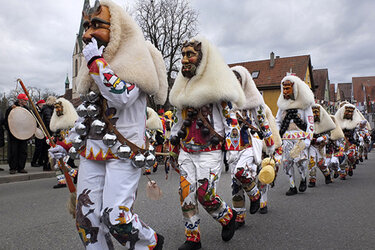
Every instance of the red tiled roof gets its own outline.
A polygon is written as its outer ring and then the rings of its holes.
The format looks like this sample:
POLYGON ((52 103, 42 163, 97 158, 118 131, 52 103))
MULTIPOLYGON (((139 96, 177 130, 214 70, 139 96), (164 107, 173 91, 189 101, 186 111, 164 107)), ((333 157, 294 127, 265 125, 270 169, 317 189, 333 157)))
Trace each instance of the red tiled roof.
MULTIPOLYGON (((248 69, 249 72, 259 71, 259 76, 256 78, 254 80, 258 88, 274 87, 276 86, 279 88, 281 80, 286 76, 287 72, 291 71, 304 81, 305 79, 306 73, 309 67, 311 73, 311 66, 310 55, 301 55, 303 56, 298 56, 279 58, 274 58, 275 62, 273 67, 270 67, 270 59, 257 61, 244 62, 229 64, 230 67, 240 65, 248 69)), ((311 74, 311 82, 313 88, 314 86, 313 76, 311 74)))
POLYGON ((328 69, 314 69, 313 71, 313 75, 315 86, 315 99, 322 100, 324 100, 326 84, 328 80, 328 84, 329 83, 328 74, 328 69))
POLYGON ((364 92, 366 92, 367 100, 368 101, 375 101, 375 76, 369 76, 367 77, 354 77, 352 78, 354 99, 358 102, 363 102, 364 100, 364 92))

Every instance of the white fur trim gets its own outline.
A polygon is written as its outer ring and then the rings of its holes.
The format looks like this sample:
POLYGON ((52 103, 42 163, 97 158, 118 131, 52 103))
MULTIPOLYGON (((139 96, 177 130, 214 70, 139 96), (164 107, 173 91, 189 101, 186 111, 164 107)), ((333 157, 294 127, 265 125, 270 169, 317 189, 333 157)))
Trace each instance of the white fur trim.
POLYGON ((344 134, 339 124, 335 118, 335 116, 331 115, 330 116, 331 118, 334 122, 336 126, 336 128, 332 130, 331 129, 330 135, 330 139, 333 140, 338 140, 344 138, 344 134))
POLYGON ((307 84, 299 78, 300 77, 290 75, 283 78, 281 82, 282 83, 287 80, 294 82, 293 88, 295 100, 288 100, 284 99, 283 94, 283 87, 281 83, 281 92, 279 98, 277 102, 278 107, 283 110, 292 109, 303 109, 303 110, 314 104, 314 95, 313 93, 307 84))
POLYGON ((152 130, 163 130, 162 122, 161 121, 158 115, 152 108, 148 107, 147 108, 147 113, 146 128, 152 130))
POLYGON ((320 111, 320 122, 314 122, 314 134, 319 134, 333 130, 336 126, 334 122, 332 120, 327 112, 322 106, 318 104, 315 104, 311 107, 319 107, 320 111))
POLYGON ((272 113, 272 112, 269 107, 265 104, 264 104, 266 116, 267 120, 268 120, 269 126, 271 130, 274 142, 275 149, 279 148, 282 144, 282 142, 276 122, 275 118, 272 113))
POLYGON ((159 89, 155 95, 154 96, 154 100, 156 104, 158 104, 162 105, 165 103, 167 96, 168 92, 168 88, 167 75, 166 68, 164 62, 163 57, 159 50, 156 49, 155 46, 148 41, 146 41, 146 45, 148 48, 152 57, 155 67, 158 78, 159 82, 158 80, 159 89))
POLYGON ((257 88, 255 83, 252 78, 249 72, 245 67, 241 66, 235 66, 230 69, 233 71, 235 71, 240 74, 240 75, 242 79, 241 86, 244 92, 246 100, 242 108, 240 109, 251 109, 265 104, 264 101, 263 97, 257 88))
POLYGON ((355 128, 357 125, 362 119, 361 117, 356 110, 354 110, 353 114, 353 118, 352 120, 344 119, 343 116, 344 118, 345 107, 352 107, 352 108, 356 109, 354 105, 350 104, 346 104, 337 110, 335 117, 337 121, 340 125, 342 129, 346 129, 350 130, 355 128))
MULTIPOLYGON (((103 56, 115 74, 123 80, 130 83, 134 83, 144 92, 151 95, 157 93, 159 89, 159 80, 157 71, 154 64, 153 59, 148 48, 145 43, 144 37, 140 28, 130 16, 121 7, 109 0, 102 0, 101 4, 109 7, 111 17, 110 20, 111 24, 110 29, 110 41, 104 51, 103 56)), ((78 73, 77 80, 78 84, 77 89, 78 93, 83 94, 87 94, 91 90, 99 92, 98 88, 90 75, 86 63, 83 63, 80 68, 78 73)))
POLYGON ((46 100, 46 105, 48 105, 53 106, 56 101, 57 98, 54 96, 48 96, 46 100))
POLYGON ((199 36, 190 40, 192 41, 196 40, 202 43, 202 60, 197 68, 196 75, 190 79, 183 76, 180 69, 180 71, 170 92, 169 99, 170 103, 179 109, 186 107, 193 107, 197 108, 210 103, 216 103, 222 101, 230 101, 238 106, 242 106, 245 101, 245 96, 239 83, 234 74, 227 65, 215 46, 208 42, 205 38, 199 36))
POLYGON ((64 98, 60 98, 55 101, 57 102, 61 102, 63 107, 63 115, 61 116, 57 116, 54 108, 49 127, 50 126, 51 131, 55 132, 59 129, 61 129, 66 130, 71 128, 74 127, 75 122, 78 118, 78 115, 72 103, 67 100, 64 98))

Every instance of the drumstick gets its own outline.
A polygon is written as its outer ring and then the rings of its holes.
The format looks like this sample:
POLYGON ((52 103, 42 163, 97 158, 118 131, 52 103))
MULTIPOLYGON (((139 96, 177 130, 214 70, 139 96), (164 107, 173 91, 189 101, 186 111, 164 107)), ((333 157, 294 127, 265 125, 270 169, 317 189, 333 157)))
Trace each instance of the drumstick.
MULTIPOLYGON (((55 147, 56 145, 52 139, 40 115, 37 111, 36 107, 31 98, 26 88, 21 79, 17 79, 17 80, 20 84, 29 100, 30 103, 36 116, 38 121, 42 128, 43 132, 46 136, 48 138, 49 142, 52 147, 55 147)), ((58 164, 61 170, 63 171, 69 190, 71 194, 75 194, 76 190, 72 180, 70 176, 63 160, 59 158, 59 164, 58 164)))

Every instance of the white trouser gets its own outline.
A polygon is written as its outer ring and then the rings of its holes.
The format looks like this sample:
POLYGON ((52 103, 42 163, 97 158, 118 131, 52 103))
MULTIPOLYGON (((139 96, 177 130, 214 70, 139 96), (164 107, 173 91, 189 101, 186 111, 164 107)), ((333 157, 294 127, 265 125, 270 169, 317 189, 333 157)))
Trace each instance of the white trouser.
POLYGON ((131 249, 148 249, 156 244, 156 233, 139 219, 137 214, 133 213, 132 208, 134 202, 136 198, 136 193, 141 173, 141 169, 135 168, 131 165, 131 160, 119 160, 113 159, 105 161, 94 161, 81 157, 78 177, 77 194, 76 221, 79 234, 87 249, 111 249, 110 233, 123 245, 131 249))
POLYGON ((299 140, 283 140, 283 144, 282 145, 283 149, 282 158, 282 163, 285 173, 288 174, 290 187, 294 188, 295 186, 294 165, 296 165, 299 171, 302 180, 305 180, 308 161, 308 149, 305 149, 301 151, 299 157, 293 159, 290 155, 290 152, 298 141, 299 140))

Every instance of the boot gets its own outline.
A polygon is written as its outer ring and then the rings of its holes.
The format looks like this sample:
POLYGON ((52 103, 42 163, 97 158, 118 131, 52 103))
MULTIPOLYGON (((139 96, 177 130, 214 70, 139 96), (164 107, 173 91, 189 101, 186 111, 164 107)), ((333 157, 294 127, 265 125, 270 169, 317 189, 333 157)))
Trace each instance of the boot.
POLYGON ((164 237, 161 235, 157 233, 157 243, 154 249, 155 250, 162 250, 163 248, 164 241, 164 237))
POLYGON ((359 159, 360 162, 363 162, 363 158, 361 156, 359 159))
POLYGON ((259 198, 257 200, 253 201, 250 202, 250 214, 254 214, 259 210, 260 206, 260 195, 259 198))
POLYGON ((336 172, 335 172, 333 177, 335 178, 335 179, 339 177, 339 174, 336 172))
POLYGON ((326 175, 328 176, 325 176, 325 184, 333 183, 332 182, 330 175, 326 175))
POLYGON ((301 192, 305 192, 307 188, 306 182, 306 178, 304 179, 302 179, 300 183, 299 190, 301 192))
POLYGON ((351 169, 349 169, 348 174, 350 176, 354 175, 353 174, 353 170, 351 169))
POLYGON ((355 162, 357 164, 359 164, 359 160, 357 158, 355 162))
POLYGON ((295 187, 292 188, 291 186, 290 188, 286 193, 287 196, 291 196, 297 194, 298 192, 297 193, 297 188, 295 187))
POLYGON ((346 180, 346 176, 344 175, 340 175, 340 180, 346 180))
POLYGON ((222 227, 222 237, 223 241, 227 241, 232 240, 230 239, 234 236, 235 230, 235 221, 237 216, 237 212, 234 210, 232 210, 233 214, 232 218, 231 219, 228 224, 222 227))
POLYGON ((354 164, 352 168, 355 169, 356 169, 356 164, 354 164))
POLYGON ((263 206, 265 207, 260 208, 259 212, 261 213, 259 214, 267 214, 268 212, 267 206, 263 206))
POLYGON ((365 160, 368 160, 368 156, 366 154, 365 156, 365 160))
POLYGON ((236 230, 245 225, 245 221, 239 222, 240 221, 236 221, 235 224, 235 226, 236 230))
POLYGON ((311 188, 315 187, 316 185, 315 181, 313 182, 314 181, 309 181, 308 187, 311 188))
POLYGON ((201 249, 201 242, 185 241, 185 243, 181 245, 178 249, 179 250, 192 250, 201 249))

